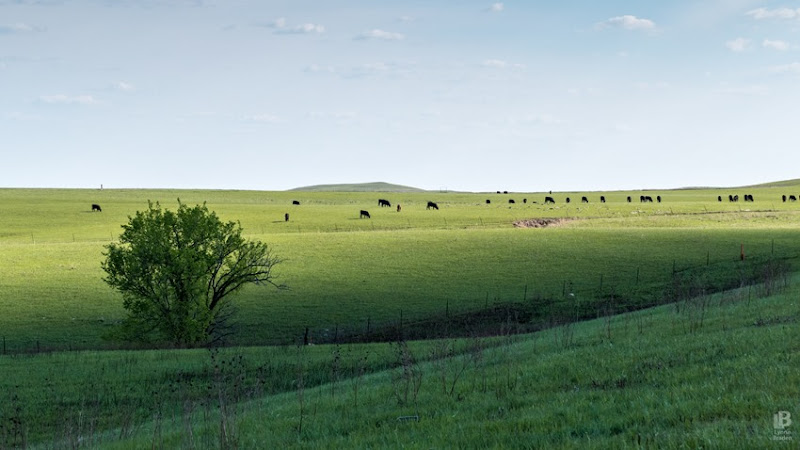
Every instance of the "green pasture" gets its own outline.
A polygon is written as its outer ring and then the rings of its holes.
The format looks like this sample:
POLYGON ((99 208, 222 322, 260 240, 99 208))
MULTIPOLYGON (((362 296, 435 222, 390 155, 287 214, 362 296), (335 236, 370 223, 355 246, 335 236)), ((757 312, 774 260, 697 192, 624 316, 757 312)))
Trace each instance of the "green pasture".
POLYGON ((318 339, 329 340, 338 332, 348 333, 427 317, 483 308, 494 304, 571 296, 582 302, 609 295, 629 296, 646 291, 656 297, 676 271, 716 266, 738 260, 742 245, 748 259, 800 256, 800 206, 780 199, 791 187, 757 188, 628 192, 554 193, 555 205, 541 204, 546 193, 328 192, 0 189, 0 267, 5 275, 0 281, 0 335, 6 352, 74 348, 104 348, 116 346, 103 338, 124 315, 120 297, 105 285, 100 267, 104 246, 117 237, 128 217, 154 200, 169 208, 176 208, 178 198, 189 204, 205 202, 225 220, 240 221, 247 237, 268 242, 286 261, 277 267, 278 281, 290 287, 284 291, 252 286, 236 297, 238 331, 233 344, 248 345, 297 342, 307 326, 318 339), (514 221, 549 217, 571 219, 557 226, 540 229, 514 227, 514 221), (756 202, 716 202, 717 195, 753 193, 756 202), (640 194, 663 197, 663 203, 638 203, 640 194), (393 208, 377 207, 377 198, 391 200, 393 208), (358 219, 360 209, 369 210, 373 219, 358 219), (440 210, 426 210, 427 201, 437 201, 440 210), (102 213, 90 212, 92 202, 102 205, 102 213), (591 203, 579 204, 580 196, 587 196, 591 203))
POLYGON ((797 325, 800 315, 796 276, 779 294, 761 297, 762 289, 739 289, 630 313, 562 326, 532 334, 408 343, 268 347, 209 350, 90 351, 0 356, 0 446, 44 448, 553 448, 796 448, 796 440, 777 441, 772 419, 779 410, 796 415, 799 395, 797 325))

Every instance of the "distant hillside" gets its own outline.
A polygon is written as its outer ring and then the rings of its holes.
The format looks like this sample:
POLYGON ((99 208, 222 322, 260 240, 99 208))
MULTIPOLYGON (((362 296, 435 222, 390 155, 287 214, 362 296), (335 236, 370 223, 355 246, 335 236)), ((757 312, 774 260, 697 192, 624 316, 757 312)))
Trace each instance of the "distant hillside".
POLYGON ((800 186, 800 179, 790 179, 792 180, 787 180, 760 184, 748 186, 744 187, 754 187, 752 188, 761 187, 767 188, 770 187, 795 187, 800 186))
POLYGON ((304 191, 327 192, 425 192, 425 190, 412 187, 381 182, 371 182, 373 183, 350 184, 341 184, 317 185, 290 189, 290 191, 304 191))

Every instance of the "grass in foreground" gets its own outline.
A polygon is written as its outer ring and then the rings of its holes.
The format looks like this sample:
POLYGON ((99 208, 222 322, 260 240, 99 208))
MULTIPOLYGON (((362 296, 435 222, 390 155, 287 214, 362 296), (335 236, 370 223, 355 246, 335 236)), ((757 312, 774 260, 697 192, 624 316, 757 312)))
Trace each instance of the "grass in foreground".
POLYGON ((113 448, 175 447, 306 448, 422 448, 467 447, 580 448, 793 448, 797 441, 777 441, 771 418, 780 410, 800 416, 800 347, 797 330, 800 317, 799 288, 795 286, 780 294, 760 299, 751 288, 689 299, 675 304, 498 340, 474 339, 360 346, 321 346, 275 349, 229 349, 212 357, 201 351, 82 353, 0 358, 8 400, 2 414, 5 446, 19 444, 9 423, 18 416, 30 443, 61 447, 76 444, 113 448), (55 412, 25 413, 36 405, 61 404, 58 417, 67 419, 62 426, 41 430, 38 417, 51 417, 55 412), (266 374, 278 374, 279 387, 257 387, 266 374), (121 412, 107 423, 101 423, 105 408, 121 412), (68 375, 74 384, 65 390, 57 380, 68 375), (124 412, 148 404, 137 416, 124 412), (51 377, 48 385, 31 375, 51 377), (56 394, 59 404, 47 396, 56 394))

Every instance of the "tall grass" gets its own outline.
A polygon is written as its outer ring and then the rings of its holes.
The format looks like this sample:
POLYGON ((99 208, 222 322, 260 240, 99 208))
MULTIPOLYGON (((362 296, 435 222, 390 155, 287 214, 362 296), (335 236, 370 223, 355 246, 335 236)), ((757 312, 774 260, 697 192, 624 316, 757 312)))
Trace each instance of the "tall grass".
POLYGON ((524 335, 459 340, 387 344, 229 349, 211 353, 205 350, 118 352, 78 352, 31 356, 0 357, 5 396, 1 417, 3 446, 39 445, 47 447, 87 446, 109 448, 179 447, 260 448, 396 448, 400 447, 671 448, 791 448, 796 442, 776 441, 771 418, 778 411, 796 412, 798 391, 796 332, 800 311, 796 298, 800 291, 796 286, 765 298, 742 289, 685 300, 679 308, 673 304, 524 335), (696 324, 696 309, 701 303, 705 309, 702 325, 696 324))

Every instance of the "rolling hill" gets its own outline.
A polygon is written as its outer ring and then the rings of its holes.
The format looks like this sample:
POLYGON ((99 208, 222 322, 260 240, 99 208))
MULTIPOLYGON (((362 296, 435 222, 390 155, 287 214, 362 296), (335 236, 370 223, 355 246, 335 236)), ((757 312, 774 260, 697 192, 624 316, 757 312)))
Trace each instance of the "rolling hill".
POLYGON ((337 184, 315 185, 290 189, 290 191, 313 192, 392 192, 396 193, 419 192, 425 192, 425 190, 418 188, 382 182, 373 182, 369 183, 345 184, 337 184))

